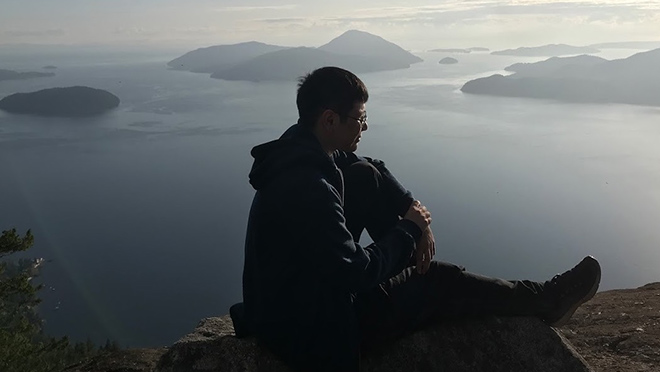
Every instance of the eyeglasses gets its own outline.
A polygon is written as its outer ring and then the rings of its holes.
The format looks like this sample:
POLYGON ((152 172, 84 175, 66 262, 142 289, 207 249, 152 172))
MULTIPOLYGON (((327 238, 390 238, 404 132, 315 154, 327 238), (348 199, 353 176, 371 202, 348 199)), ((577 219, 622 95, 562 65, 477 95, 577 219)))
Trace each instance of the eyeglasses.
POLYGON ((357 121, 362 127, 366 126, 367 124, 367 114, 365 113, 364 115, 359 118, 357 118, 347 115, 345 116, 347 117, 357 121))

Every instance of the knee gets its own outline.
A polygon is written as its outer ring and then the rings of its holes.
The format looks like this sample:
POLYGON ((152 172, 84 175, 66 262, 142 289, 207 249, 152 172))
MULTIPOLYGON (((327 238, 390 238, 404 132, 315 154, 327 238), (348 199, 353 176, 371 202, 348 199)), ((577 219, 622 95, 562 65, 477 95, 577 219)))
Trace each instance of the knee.
POLYGON ((429 272, 432 276, 436 277, 440 277, 445 280, 449 280, 465 274, 465 267, 446 262, 434 260, 430 263, 429 272))

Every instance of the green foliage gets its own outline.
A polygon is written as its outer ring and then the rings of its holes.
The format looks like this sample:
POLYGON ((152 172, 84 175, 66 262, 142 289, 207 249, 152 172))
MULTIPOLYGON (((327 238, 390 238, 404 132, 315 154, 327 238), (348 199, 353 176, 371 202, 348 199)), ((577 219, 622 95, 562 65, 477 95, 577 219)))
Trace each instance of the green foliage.
POLYGON ((33 279, 38 276, 39 268, 43 263, 44 259, 22 259, 13 262, 6 257, 14 253, 25 251, 33 245, 35 239, 29 230, 22 236, 14 229, 3 231, 0 237, 0 372, 40 372, 59 371, 70 365, 81 361, 102 352, 117 351, 120 345, 107 339, 106 346, 98 348, 90 339, 83 343, 71 345, 67 337, 57 339, 43 335, 42 322, 37 313, 36 308, 40 301, 37 295, 42 286, 35 283, 33 279))

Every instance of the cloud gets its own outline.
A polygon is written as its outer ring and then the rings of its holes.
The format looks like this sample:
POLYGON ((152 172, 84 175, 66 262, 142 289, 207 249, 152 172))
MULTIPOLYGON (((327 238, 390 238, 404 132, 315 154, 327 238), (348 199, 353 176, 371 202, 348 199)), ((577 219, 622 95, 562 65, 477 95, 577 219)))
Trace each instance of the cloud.
POLYGON ((249 11, 272 10, 291 10, 295 9, 299 6, 295 4, 287 4, 283 5, 263 6, 233 6, 217 8, 212 9, 217 12, 244 12, 249 11))
POLYGON ((273 24, 284 23, 303 23, 308 21, 310 19, 299 17, 297 18, 274 18, 258 19, 254 21, 258 22, 269 23, 273 24))
POLYGON ((424 6, 369 8, 360 8, 352 10, 350 15, 321 16, 304 18, 277 18, 257 19, 253 21, 271 24, 295 23, 300 24, 330 24, 334 25, 341 24, 349 26, 356 23, 383 24, 392 25, 427 24, 444 25, 485 23, 492 22, 500 18, 529 17, 541 17, 545 19, 554 18, 558 21, 581 19, 583 23, 600 22, 625 23, 642 21, 655 17, 660 11, 660 2, 654 1, 642 2, 620 1, 613 1, 606 3, 594 1, 511 1, 506 2, 498 1, 479 1, 464 1, 440 5, 424 6))
POLYGON ((19 38, 26 37, 47 37, 60 36, 65 34, 65 30, 57 28, 59 29, 32 30, 7 30, 2 32, 3 35, 13 37, 19 38))
POLYGON ((194 34, 201 35, 212 35, 217 34, 222 31, 222 30, 217 27, 213 26, 201 26, 197 27, 188 27, 176 28, 171 31, 178 33, 196 35, 194 34))
POLYGON ((113 34, 119 35, 138 36, 150 36, 158 34, 158 31, 141 27, 121 27, 114 29, 113 34))

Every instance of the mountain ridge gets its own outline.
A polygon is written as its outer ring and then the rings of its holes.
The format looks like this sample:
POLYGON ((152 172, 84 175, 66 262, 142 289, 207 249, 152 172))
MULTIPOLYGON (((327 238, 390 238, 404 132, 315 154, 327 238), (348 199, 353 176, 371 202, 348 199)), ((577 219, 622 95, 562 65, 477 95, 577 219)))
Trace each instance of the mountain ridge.
POLYGON ((513 49, 508 49, 490 52, 493 55, 521 56, 534 57, 546 57, 570 55, 597 53, 601 50, 587 46, 575 46, 564 44, 548 44, 546 45, 531 47, 521 47, 513 49))
MULTIPOLYGON (((472 80, 465 83, 461 89, 465 93, 527 98, 550 99, 567 102, 582 103, 614 103, 653 106, 660 106, 660 70, 655 66, 660 66, 660 49, 637 53, 627 58, 608 61, 597 58, 582 59, 582 63, 573 63, 576 58, 550 59, 534 64, 526 66, 527 71, 522 73, 517 72, 506 77, 499 74, 472 80)), ((512 65, 518 70, 524 65, 512 65)))
POLYGON ((317 48, 305 47, 282 47, 256 42, 234 44, 229 46, 216 46, 197 49, 167 63, 171 68, 210 73, 212 78, 227 80, 261 81, 276 80, 293 80, 320 67, 331 65, 348 69, 356 73, 362 73, 409 68, 411 64, 421 62, 422 59, 405 50, 399 46, 379 36, 358 30, 349 30, 317 48), (243 54, 233 57, 228 57, 222 54, 235 51, 240 47, 253 51, 251 55, 243 54))

